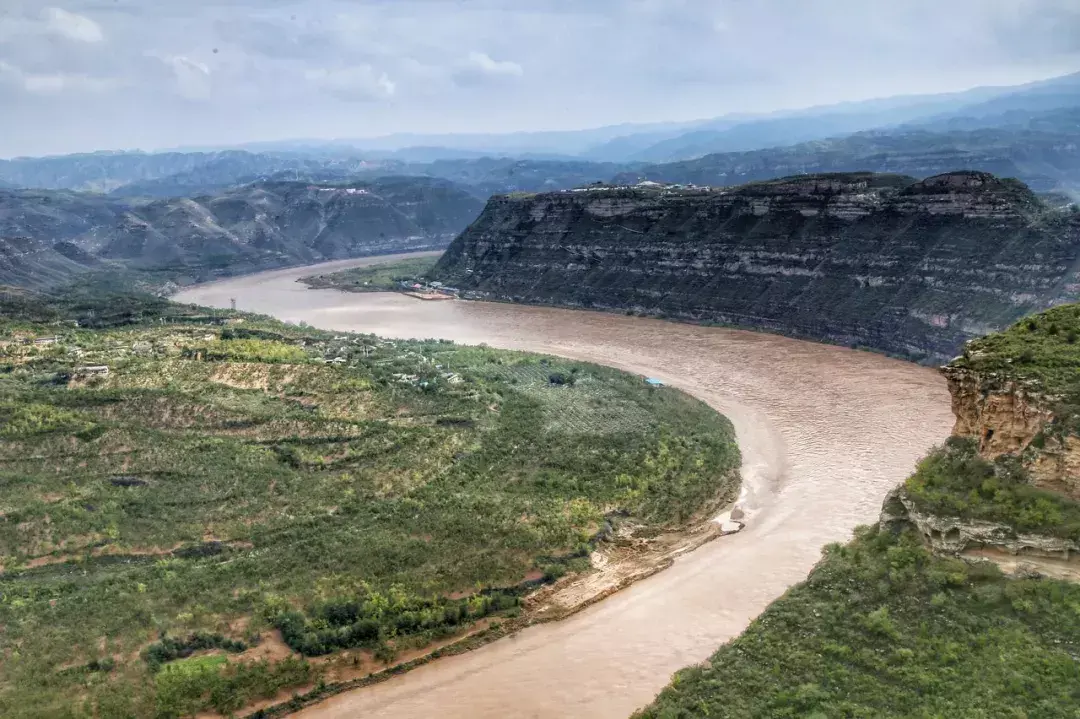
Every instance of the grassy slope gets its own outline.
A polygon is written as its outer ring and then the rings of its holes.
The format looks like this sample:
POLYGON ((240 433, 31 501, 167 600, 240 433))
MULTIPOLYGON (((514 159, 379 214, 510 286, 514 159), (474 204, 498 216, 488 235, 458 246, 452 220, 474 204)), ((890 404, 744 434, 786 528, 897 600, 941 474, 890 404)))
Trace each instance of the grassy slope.
POLYGON ((829 546, 824 559, 807 580, 773 603, 742 635, 720 649, 704 666, 682 670, 640 717, 898 717, 1077 717, 1080 701, 1080 586, 1047 580, 1006 580, 993 565, 970 566, 959 560, 934 558, 911 532, 896 536, 865 527, 851 544, 829 546))
MULTIPOLYGON (((648 717, 1080 717, 1080 586, 1044 579, 1006 580, 993 565, 970 566, 958 560, 930 556, 912 532, 896 536, 865 527, 850 545, 829 547, 810 578, 773 603, 742 635, 718 650, 704 667, 683 670, 641 715, 648 717)), ((1019 461, 1007 457, 991 463, 978 457, 972 441, 954 437, 923 460, 906 483, 908 495, 924 512, 1003 523, 1021 531, 1080 539, 1080 503, 1028 485, 1019 461)), ((1080 363, 1080 305, 1059 307, 1020 322, 1003 332, 972 342, 956 364, 1007 380, 1027 381, 1076 405, 1080 363)))
POLYGON ((311 656, 356 647, 381 657, 449 635, 485 616, 512 613, 529 580, 585 567, 590 543, 612 523, 631 521, 651 526, 676 526, 735 488, 738 454, 729 422, 702 404, 674 390, 646 388, 638 378, 591 365, 439 342, 400 342, 293 327, 249 316, 241 325, 214 324, 227 313, 203 316, 175 305, 43 309, 31 298, 8 296, 0 326, 0 399, 0 649, 0 716, 173 716, 202 709, 226 710, 317 677, 319 669, 299 658, 272 664, 182 658, 199 649, 235 652, 280 628, 289 644, 311 656), (65 379, 75 366, 109 364, 108 377, 65 379), (11 340, 60 333, 61 344, 34 348, 11 340), (74 313, 103 326, 96 330, 53 323, 74 313))
POLYGON ((1057 307, 1019 321, 1003 331, 973 341, 966 346, 964 354, 952 363, 956 367, 974 370, 984 375, 996 375, 1004 379, 1036 382, 1041 390, 1054 395, 1077 395, 1080 391, 1080 303, 1057 307))
POLYGON ((349 269, 333 273, 303 277, 301 281, 310 287, 316 289, 328 288, 356 292, 401 291, 400 281, 421 281, 435 265, 439 257, 424 257, 407 259, 389 263, 349 269))
POLYGON ((1058 494, 1031 486, 1018 462, 1005 458, 994 464, 980 457, 974 440, 954 437, 949 439, 943 447, 935 449, 919 463, 916 471, 906 482, 907 494, 920 510, 932 514, 1007 524, 1019 532, 1056 536, 1069 540, 1080 541, 1080 503, 1058 494))

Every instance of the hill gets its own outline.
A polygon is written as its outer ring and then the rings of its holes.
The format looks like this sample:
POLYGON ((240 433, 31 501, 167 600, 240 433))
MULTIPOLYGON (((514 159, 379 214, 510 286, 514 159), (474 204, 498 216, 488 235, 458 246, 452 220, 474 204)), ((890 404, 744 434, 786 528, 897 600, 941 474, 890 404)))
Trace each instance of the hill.
POLYGON ((927 126, 858 133, 843 137, 752 151, 712 154, 692 160, 647 166, 636 171, 615 175, 615 183, 633 183, 641 180, 714 186, 728 186, 797 174, 864 171, 901 173, 920 178, 957 170, 975 170, 1020 179, 1036 190, 1080 189, 1080 152, 1074 140, 1080 128, 1080 106, 1051 112, 1004 114, 976 121, 956 120, 927 126))
POLYGON ((862 173, 800 176, 745 185, 728 191, 655 187, 596 187, 578 191, 493 197, 477 221, 451 244, 431 275, 471 297, 584 307, 762 329, 848 345, 866 347, 926 362, 941 362, 956 354, 967 339, 1007 325, 1022 315, 1077 297, 1076 271, 1080 264, 1080 214, 1046 207, 1024 184, 976 172, 956 172, 919 181, 907 176, 862 173))
POLYGON ((730 423, 698 400, 614 370, 532 354, 316 331, 253 316, 130 297, 44 297, 20 290, 0 290, 0 481, 5 486, 0 527, 0 624, 13 655, 0 664, 0 714, 6 717, 173 717, 234 712, 259 701, 364 678, 398 662, 421 663, 427 651, 455 652, 531 622, 553 602, 523 603, 522 597, 548 584, 560 588, 591 571, 589 555, 598 550, 610 569, 631 545, 634 562, 667 546, 686 548, 688 526, 737 495, 739 456, 730 423), (608 535, 628 540, 599 546, 608 535))
MULTIPOLYGON (((826 106, 727 123, 721 119, 700 123, 694 128, 633 150, 618 159, 661 163, 694 159, 711 154, 751 151, 766 148, 788 146, 808 141, 842 137, 852 133, 871 130, 890 132, 908 125, 925 129, 948 127, 973 129, 997 126, 1003 114, 1024 115, 1067 109, 1075 113, 1080 106, 1080 72, 1033 83, 1010 87, 984 87, 956 93, 888 98, 826 106)), ((836 170, 871 170, 871 167, 853 167, 836 170)), ((631 145, 632 137, 619 138, 624 145, 631 145)), ((967 168, 943 167, 941 171, 967 168)))
POLYGON ((1080 354, 1080 306, 1068 304, 1021 321, 1002 333, 976 340, 945 370, 957 419, 955 436, 929 454, 910 478, 885 501, 879 526, 860 528, 851 544, 830 546, 809 578, 776 601, 740 636, 719 649, 704 665, 684 670, 638 717, 853 716, 992 716, 1073 717, 1080 709, 1080 561, 1080 474, 1076 393, 1080 354))
POLYGON ((428 178, 386 177, 372 181, 335 185, 316 185, 300 182, 260 182, 205 197, 139 200, 64 191, 28 190, 0 190, 0 282, 44 287, 66 282, 85 273, 140 272, 151 282, 192 281, 220 275, 341 258, 443 247, 476 216, 483 204, 469 193, 450 182, 428 178))

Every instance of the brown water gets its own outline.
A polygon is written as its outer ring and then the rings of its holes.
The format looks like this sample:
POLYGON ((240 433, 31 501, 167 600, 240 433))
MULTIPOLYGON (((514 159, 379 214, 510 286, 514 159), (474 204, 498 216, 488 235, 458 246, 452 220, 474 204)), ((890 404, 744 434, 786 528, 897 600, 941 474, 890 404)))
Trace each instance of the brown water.
POLYGON ((385 682, 337 696, 300 713, 302 717, 326 719, 352 717, 624 717, 650 701, 679 668, 702 661, 812 568, 824 543, 848 540, 855 525, 874 521, 885 493, 911 471, 917 458, 948 435, 952 420, 945 383, 933 370, 863 352, 764 334, 581 311, 462 301, 426 302, 395 294, 354 294, 308 289, 293 280, 300 275, 372 262, 354 260, 299 270, 279 271, 190 288, 175 299, 225 308, 235 296, 238 308, 325 328, 370 332, 393 337, 437 337, 509 348, 542 351, 614 366, 659 378, 708 402, 734 421, 742 454, 746 529, 708 544, 677 560, 674 566, 560 622, 537 626, 464 655, 442 659, 385 682))

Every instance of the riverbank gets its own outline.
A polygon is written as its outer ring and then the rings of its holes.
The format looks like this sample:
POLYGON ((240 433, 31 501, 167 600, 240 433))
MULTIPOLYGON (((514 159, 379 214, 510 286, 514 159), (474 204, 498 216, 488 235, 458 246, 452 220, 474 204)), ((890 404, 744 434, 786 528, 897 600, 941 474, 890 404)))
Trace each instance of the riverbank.
POLYGON ((455 636, 517 618, 534 622, 533 590, 560 578, 591 575, 590 553, 602 558, 599 576, 632 566, 634 557, 608 555, 604 540, 628 545, 644 564, 705 507, 737 496, 739 455, 730 422, 697 399, 608 368, 539 355, 432 341, 391 340, 296 327, 259 317, 146 300, 121 317, 106 316, 107 304, 76 307, 43 297, 0 320, 3 378, 0 402, 0 473, 9 478, 0 533, 0 622, 20 659, 0 665, 0 715, 15 717, 54 712, 82 693, 95 713, 166 716, 238 712, 276 690, 328 679, 340 659, 353 664, 352 673, 374 672, 401 656, 408 661, 455 636))
POLYGON ((817 561, 823 544, 848 539, 854 526, 875 519, 882 499, 911 469, 926 449, 948 435, 951 419, 944 381, 932 370, 870 354, 764 334, 581 311, 474 302, 423 303, 392 293, 351 294, 307 288, 295 281, 299 276, 342 269, 340 264, 208 285, 183 292, 177 299, 227 307, 230 297, 238 297, 238 306, 295 322, 402 337, 443 337, 460 342, 539 351, 604 364, 658 379, 701 398, 733 421, 742 454, 743 495, 739 502, 746 514, 746 530, 678 556, 669 567, 561 621, 532 626, 503 641, 425 665, 372 686, 343 693, 300 712, 302 717, 407 716, 499 717, 526 704, 534 716, 624 717, 651 700, 678 668, 706 659, 718 645, 737 634, 788 586, 802 580, 817 561))

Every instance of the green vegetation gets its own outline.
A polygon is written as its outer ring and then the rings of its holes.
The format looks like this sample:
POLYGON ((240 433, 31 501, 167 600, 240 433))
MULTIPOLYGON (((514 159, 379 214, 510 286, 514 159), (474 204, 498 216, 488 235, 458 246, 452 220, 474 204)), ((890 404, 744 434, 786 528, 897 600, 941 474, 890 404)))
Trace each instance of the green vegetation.
MULTIPOLYGON (((740 636, 719 649, 706 665, 682 670, 640 717, 985 717, 1076 718, 1080 710, 1080 585, 1027 574, 1006 578, 993 562, 933 556, 915 529, 898 522, 889 528, 861 528, 847 546, 831 545, 809 578, 776 601, 740 636)), ((980 457, 975 440, 954 436, 922 460, 904 488, 920 513, 1003 524, 1017 531, 1080 541, 1080 501, 1030 485, 1023 457, 1003 456, 992 462, 980 457)), ((973 342, 953 365, 978 371, 986 383, 1018 381, 1076 404, 1080 355, 1080 305, 1059 307, 1017 323, 1006 331, 973 342)), ((1046 437, 1037 437, 1027 452, 1038 451, 1046 437)))
POLYGON ((971 520, 981 520, 1006 524, 1021 532, 1045 534, 1080 542, 1080 503, 1059 494, 1034 487, 1027 482, 1026 473, 1015 458, 1003 458, 993 464, 979 456, 975 441, 965 438, 953 437, 921 461, 916 472, 905 482, 908 495, 922 511, 943 516, 955 516, 971 520))
POLYGON ((1020 383, 1030 391, 1046 396, 1044 402, 1051 410, 1053 418, 1033 440, 1034 449, 1041 449, 1048 438, 1062 439, 1065 434, 1080 434, 1080 303, 1056 307, 1021 320, 1004 330, 973 341, 966 345, 962 356, 955 359, 950 366, 978 373, 986 390, 1012 382, 1020 383))
POLYGON ((1074 399, 1080 397, 1080 304, 1070 304, 1057 307, 1019 321, 1005 330, 970 342, 965 348, 963 355, 953 362, 953 366, 973 370, 988 376, 995 375, 1003 379, 1034 382, 1043 392, 1074 399))
POLYGON ((177 717, 204 711, 231 712, 260 699, 334 679, 323 655, 347 652, 363 666, 459 633, 483 619, 515 615, 522 595, 543 581, 589 566, 589 551, 614 529, 675 527, 734 495, 739 460, 730 423, 704 405, 673 389, 648 387, 638 377, 579 362, 437 341, 399 341, 324 332, 247 315, 131 298, 97 305, 88 297, 49 302, 31 294, 0 295, 0 566, 0 715, 7 717, 177 717), (79 368, 108 365, 107 376, 79 368), (31 339, 56 336, 56 343, 34 344, 31 339))
POLYGON ((336 289, 354 292, 370 292, 401 291, 401 282, 425 282, 427 276, 437 261, 439 257, 420 257, 344 270, 337 272, 304 277, 299 280, 314 289, 336 289))
POLYGON ((1042 579, 1007 580, 994 565, 933 557, 910 529, 897 536, 874 528, 862 528, 848 546, 831 545, 810 577, 771 605, 743 634, 720 649, 704 666, 682 670, 640 717, 822 717, 1005 717, 1074 718, 1080 707, 1080 586, 1042 579))

